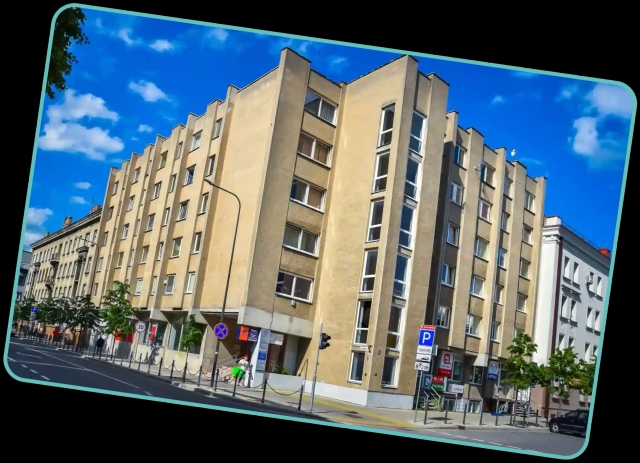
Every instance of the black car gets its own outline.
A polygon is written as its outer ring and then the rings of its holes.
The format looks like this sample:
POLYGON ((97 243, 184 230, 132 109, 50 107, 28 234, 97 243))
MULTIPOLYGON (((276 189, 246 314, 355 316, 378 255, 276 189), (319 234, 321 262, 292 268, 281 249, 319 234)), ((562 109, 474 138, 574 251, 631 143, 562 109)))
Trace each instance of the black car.
POLYGON ((548 423, 550 431, 554 433, 563 433, 579 435, 586 438, 586 433, 589 416, 589 410, 574 410, 562 416, 552 418, 548 423))

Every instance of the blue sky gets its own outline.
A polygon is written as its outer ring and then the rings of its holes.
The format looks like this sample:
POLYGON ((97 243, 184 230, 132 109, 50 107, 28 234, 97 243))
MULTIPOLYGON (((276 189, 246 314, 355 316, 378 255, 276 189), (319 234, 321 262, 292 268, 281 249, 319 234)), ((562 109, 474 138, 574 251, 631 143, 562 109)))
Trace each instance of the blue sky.
MULTIPOLYGON (((58 230, 67 214, 77 219, 87 214, 92 204, 103 202, 108 170, 155 141, 156 134, 168 135, 174 125, 185 122, 189 111, 201 115, 212 100, 225 97, 228 84, 242 87, 277 66, 281 49, 288 46, 310 59, 315 70, 336 81, 349 81, 395 58, 397 54, 288 38, 88 10, 85 31, 92 43, 72 49, 79 61, 67 80, 68 92, 45 100, 24 245, 28 245, 47 231, 58 230)), ((423 73, 434 72, 450 84, 449 109, 460 111, 459 125, 479 129, 489 147, 518 151, 515 158, 527 165, 530 175, 548 177, 545 215, 558 215, 595 244, 612 249, 631 117, 635 110, 635 98, 623 87, 418 57, 423 73)))

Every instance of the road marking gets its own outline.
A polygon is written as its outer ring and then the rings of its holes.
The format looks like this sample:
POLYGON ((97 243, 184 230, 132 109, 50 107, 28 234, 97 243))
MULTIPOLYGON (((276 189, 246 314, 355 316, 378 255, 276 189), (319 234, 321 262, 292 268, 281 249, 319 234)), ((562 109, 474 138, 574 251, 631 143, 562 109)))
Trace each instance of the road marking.
POLYGON ((488 442, 488 444, 493 445, 499 446, 503 446, 503 444, 491 442, 488 442))
POLYGON ((146 391, 143 391, 144 393, 150 396, 154 396, 152 394, 146 391))
POLYGON ((17 352, 19 356, 20 355, 30 357, 41 358, 41 357, 34 355, 26 354, 20 353, 22 352, 17 352))
POLYGON ((48 381, 49 381, 51 380, 47 377, 43 375, 41 375, 42 378, 48 381))
POLYGON ((446 435, 451 436, 452 434, 444 432, 439 432, 442 434, 446 435))
POLYGON ((38 372, 32 369, 29 370, 29 371, 35 374, 38 374, 38 372))
POLYGON ((376 422, 368 420, 360 419, 362 420, 355 419, 351 419, 339 417, 330 417, 329 420, 336 423, 348 424, 366 426, 388 427, 388 424, 381 422, 376 422))
POLYGON ((26 365, 22 364, 20 365, 24 368, 28 368, 26 365))
POLYGON ((50 366, 60 368, 72 369, 81 370, 87 370, 86 368, 80 367, 69 367, 71 366, 53 364, 37 362, 32 362, 26 361, 28 362, 23 362, 24 364, 35 365, 50 366))
POLYGON ((9 357, 7 357, 8 360, 12 362, 17 362, 15 360, 9 357))
POLYGON ((471 438, 471 440, 479 442, 486 442, 483 440, 479 439, 471 438))
MULTIPOLYGON (((83 369, 99 375, 127 385, 136 389, 140 389, 139 387, 121 380, 105 374, 90 369, 85 367, 81 367, 81 369, 83 369)), ((60 359, 52 355, 41 352, 42 354, 53 358, 62 362, 63 362, 67 363, 76 367, 80 367, 78 365, 73 363, 66 360, 60 359)))
POLYGON ((459 435, 456 435, 455 438, 464 439, 468 439, 468 437, 459 435))
POLYGON ((516 449, 521 449, 521 448, 513 446, 506 445, 508 446, 505 447, 516 449))

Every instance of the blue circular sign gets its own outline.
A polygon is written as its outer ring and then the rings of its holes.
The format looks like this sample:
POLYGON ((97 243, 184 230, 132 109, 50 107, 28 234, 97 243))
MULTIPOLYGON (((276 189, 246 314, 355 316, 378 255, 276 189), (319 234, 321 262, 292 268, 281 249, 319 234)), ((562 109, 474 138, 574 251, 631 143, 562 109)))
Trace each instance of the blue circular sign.
POLYGON ((215 336, 219 339, 225 339, 228 335, 229 330, 228 329, 227 325, 223 323, 218 323, 218 324, 214 326, 214 332, 215 336))

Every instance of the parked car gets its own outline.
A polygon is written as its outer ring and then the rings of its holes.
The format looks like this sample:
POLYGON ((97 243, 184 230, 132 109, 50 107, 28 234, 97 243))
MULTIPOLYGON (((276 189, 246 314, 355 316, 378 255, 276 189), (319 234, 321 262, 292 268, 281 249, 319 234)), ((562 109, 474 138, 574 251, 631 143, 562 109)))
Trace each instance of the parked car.
POLYGON ((549 420, 549 428, 552 433, 562 433, 578 435, 585 437, 589 418, 589 410, 574 410, 562 416, 556 417, 549 420))

